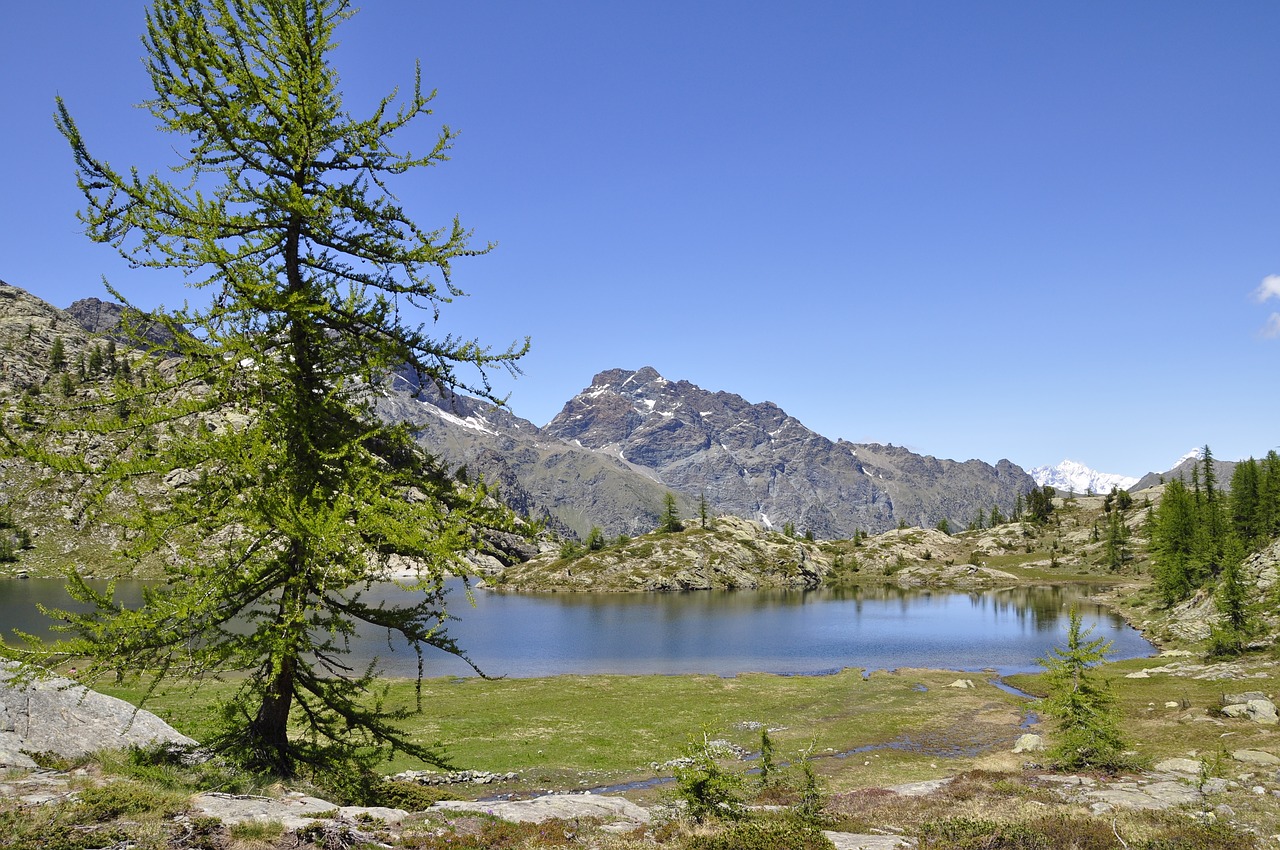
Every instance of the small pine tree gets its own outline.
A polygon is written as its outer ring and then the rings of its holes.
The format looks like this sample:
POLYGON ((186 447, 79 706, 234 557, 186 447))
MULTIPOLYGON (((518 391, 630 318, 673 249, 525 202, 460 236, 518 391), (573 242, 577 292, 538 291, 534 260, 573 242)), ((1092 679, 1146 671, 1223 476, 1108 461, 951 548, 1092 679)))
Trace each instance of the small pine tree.
POLYGON ((709 508, 704 491, 700 496, 699 505, 699 517, 701 530, 707 530, 709 521, 709 508))
POLYGON ((88 377, 95 377, 102 373, 104 366, 104 358, 102 350, 100 346, 96 344, 91 349, 88 358, 86 369, 86 373, 88 377))
POLYGON ((588 551, 597 551, 602 550, 605 546, 605 539, 602 529, 598 526, 593 526, 590 531, 586 540, 586 547, 588 551))
POLYGON ((764 788, 770 785, 774 768, 774 745, 768 733, 767 727, 762 727, 761 732, 760 779, 760 786, 764 788))
POLYGON ((659 530, 668 533, 676 533, 684 530, 684 526, 680 518, 675 495, 669 491, 664 497, 664 507, 659 530))
POLYGON ((49 357, 50 366, 54 372, 62 372, 66 366, 66 356, 64 343, 61 337, 55 337, 54 341, 51 347, 49 357))
POLYGON ((1207 654, 1211 657, 1221 657, 1239 655, 1244 651, 1247 637, 1252 632, 1249 608, 1249 590, 1244 581, 1241 571, 1244 554, 1244 548, 1238 539, 1232 535, 1224 545, 1223 569, 1218 579, 1215 595, 1215 603, 1224 621, 1212 629, 1207 654))
POLYGON ((1093 627, 1082 631, 1079 611, 1071 606, 1066 648, 1053 648, 1048 655, 1036 661, 1047 670, 1045 675, 1049 693, 1042 704, 1046 712, 1056 719, 1058 741, 1049 753, 1059 767, 1068 770, 1089 768, 1116 770, 1123 766, 1124 743, 1120 735, 1116 713, 1116 699, 1107 682, 1094 668, 1111 653, 1111 642, 1101 637, 1089 640, 1093 627))
POLYGON ((675 768, 675 792, 685 803, 685 815, 694 822, 702 822, 710 819, 721 818, 735 820, 745 816, 746 810, 741 797, 743 777, 722 767, 717 759, 717 754, 708 734, 704 732, 702 742, 690 744, 685 762, 675 768))

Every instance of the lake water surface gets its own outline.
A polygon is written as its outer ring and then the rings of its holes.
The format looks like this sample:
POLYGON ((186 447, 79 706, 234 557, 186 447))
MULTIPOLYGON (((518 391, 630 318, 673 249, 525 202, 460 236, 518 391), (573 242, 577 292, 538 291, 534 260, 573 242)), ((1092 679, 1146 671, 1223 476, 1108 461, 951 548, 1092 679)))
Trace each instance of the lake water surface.
MULTIPOLYGON (((475 607, 469 605, 461 582, 450 582, 450 611, 458 618, 449 631, 488 676, 525 677, 590 673, 655 674, 705 673, 726 676, 752 671, 792 674, 824 674, 845 668, 882 669, 921 667, 961 670, 992 669, 1002 674, 1039 669, 1034 660, 1065 641, 1069 606, 1076 603, 1086 626, 1114 642, 1114 659, 1148 656, 1155 649, 1117 615, 1083 599, 1089 589, 1075 585, 1014 588, 971 593, 877 587, 843 591, 728 591, 626 594, 516 594, 474 591, 475 607)), ((60 606, 68 601, 59 580, 0 580, 0 630, 8 639, 14 629, 45 634, 48 622, 36 609, 37 603, 60 606)), ((357 661, 379 656, 384 675, 413 676, 417 660, 405 647, 388 647, 386 634, 362 634, 352 647, 357 661)), ((427 655, 427 676, 473 675, 467 665, 442 652, 427 655)), ((119 582, 118 595, 125 602, 141 598, 141 582, 119 582)), ((378 586, 369 596, 392 600, 404 592, 390 584, 378 586)))

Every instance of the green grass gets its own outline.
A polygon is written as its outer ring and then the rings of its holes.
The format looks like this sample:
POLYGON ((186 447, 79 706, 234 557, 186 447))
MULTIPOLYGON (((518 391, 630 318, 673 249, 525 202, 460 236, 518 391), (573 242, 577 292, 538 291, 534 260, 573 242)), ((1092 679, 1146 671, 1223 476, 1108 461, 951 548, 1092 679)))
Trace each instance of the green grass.
MULTIPOLYGON (((517 771, 561 779, 567 773, 600 779, 652 773, 650 766, 680 756, 688 742, 705 730, 750 750, 758 749, 760 732, 746 725, 759 722, 780 731, 770 733, 782 759, 811 746, 818 756, 904 740, 914 741, 925 754, 885 749, 876 765, 902 765, 907 776, 930 772, 929 763, 977 743, 1013 740, 1020 714, 1016 699, 982 683, 975 691, 945 688, 958 674, 933 671, 878 672, 865 679, 854 669, 830 676, 798 678, 755 673, 727 679, 710 676, 566 676, 536 679, 432 679, 423 684, 423 712, 405 723, 415 740, 428 744, 443 741, 457 766, 498 772, 517 771)), ((146 707, 198 740, 211 733, 212 704, 232 686, 215 685, 196 690, 174 686, 154 696, 146 707)), ((412 706, 413 682, 390 681, 387 707, 412 706)), ((139 692, 113 687, 111 694, 136 701, 139 692)), ((389 771, 419 766, 406 761, 395 761, 389 771)))

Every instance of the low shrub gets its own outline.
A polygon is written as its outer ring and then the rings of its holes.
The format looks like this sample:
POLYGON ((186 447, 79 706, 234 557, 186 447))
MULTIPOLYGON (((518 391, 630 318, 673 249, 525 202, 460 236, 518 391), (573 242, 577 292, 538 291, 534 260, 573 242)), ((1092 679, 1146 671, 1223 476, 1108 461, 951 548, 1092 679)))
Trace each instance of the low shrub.
POLYGON ((749 820, 734 823, 712 835, 690 835, 684 843, 685 850, 833 850, 834 845, 817 827, 792 820, 764 821, 749 820))
POLYGON ((477 832, 464 832, 448 831, 438 834, 403 836, 399 846, 411 850, 525 850, 529 848, 544 848, 580 846, 579 837, 585 827, 594 825, 595 821, 582 822, 562 819, 552 819, 539 823, 517 823, 494 819, 484 821, 477 832))
POLYGON ((377 801, 376 805, 413 812, 423 811, 439 801, 454 798, 452 793, 438 788, 426 786, 414 782, 396 781, 387 781, 374 791, 377 801))
POLYGON ((161 817, 171 817, 187 809, 189 804, 189 795, 181 792, 155 788, 128 779, 82 789, 77 796, 74 808, 79 819, 97 823, 104 823, 124 816, 135 817, 148 814, 161 817))

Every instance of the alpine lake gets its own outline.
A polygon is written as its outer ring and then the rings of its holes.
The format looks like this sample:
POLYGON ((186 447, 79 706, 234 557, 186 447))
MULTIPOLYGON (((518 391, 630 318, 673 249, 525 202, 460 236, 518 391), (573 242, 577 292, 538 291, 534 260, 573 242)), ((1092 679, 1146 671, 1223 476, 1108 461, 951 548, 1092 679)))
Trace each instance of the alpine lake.
MULTIPOLYGON (((517 594, 473 589, 469 595, 461 580, 449 580, 449 634, 487 676, 517 678, 599 674, 707 674, 724 677, 754 672, 807 676, 833 674, 849 667, 866 671, 911 668, 990 672, 1001 675, 1039 670, 1036 660, 1065 643, 1069 610, 1074 605, 1094 636, 1111 640, 1114 661, 1153 655, 1155 648, 1116 614, 1088 599, 1093 587, 1077 584, 1024 586, 969 592, 876 586, 843 590, 783 591, 699 591, 679 593, 595 593, 517 594)), ((66 607, 71 603, 60 580, 44 579, 0 579, 0 632, 11 642, 14 629, 48 637, 51 622, 37 607, 66 607)), ((359 669, 376 657, 383 676, 412 677, 418 673, 417 655, 382 632, 362 631, 351 644, 353 666, 359 669)), ((430 678, 475 675, 467 663, 442 651, 427 651, 424 672, 430 678)), ((367 590, 365 600, 394 602, 408 599, 407 592, 391 582, 367 590)), ((143 581, 118 581, 117 598, 129 605, 141 600, 143 581)))

